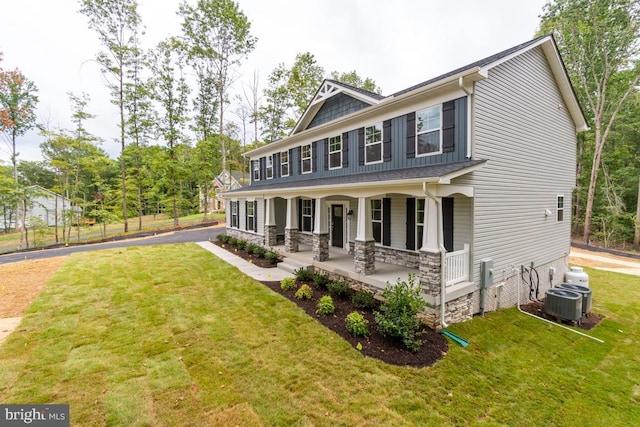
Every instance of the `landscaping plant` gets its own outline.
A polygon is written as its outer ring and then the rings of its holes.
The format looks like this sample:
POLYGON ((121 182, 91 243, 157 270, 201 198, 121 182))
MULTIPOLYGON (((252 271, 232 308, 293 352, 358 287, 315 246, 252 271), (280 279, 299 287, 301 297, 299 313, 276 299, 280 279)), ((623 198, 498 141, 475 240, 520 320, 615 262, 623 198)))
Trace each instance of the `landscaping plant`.
POLYGON ((302 267, 294 271, 295 276, 297 281, 302 282, 306 282, 308 283, 313 281, 314 275, 313 271, 302 267))
POLYGON ((271 249, 265 253, 264 257, 273 264, 277 264, 280 260, 280 256, 278 252, 275 250, 271 249))
POLYGON ((324 315, 334 314, 332 313, 336 310, 335 309, 331 296, 328 295, 322 296, 317 305, 317 308, 316 313, 324 315))
POLYGON ((313 277, 313 281, 315 286, 319 289, 322 290, 327 289, 327 286, 330 281, 329 275, 326 273, 315 273, 313 277))
POLYGON ((407 348, 411 351, 418 351, 422 345, 422 341, 420 337, 421 322, 416 315, 426 309, 426 303, 420 295, 420 287, 415 284, 415 275, 410 274, 407 281, 402 281, 398 279, 396 284, 387 286, 383 292, 383 302, 380 307, 380 311, 375 311, 375 318, 379 331, 383 336, 394 339, 400 339, 407 348))
POLYGON ((292 290, 296 288, 297 284, 295 279, 291 277, 287 277, 281 280, 281 289, 285 291, 287 291, 292 290))
POLYGON ((312 288, 309 285, 303 284, 296 292, 294 296, 298 299, 304 300, 308 300, 312 298, 313 292, 312 288))
POLYGON ((345 323, 346 329, 354 336, 366 336, 369 334, 368 327, 368 321, 360 313, 356 312, 351 312, 346 316, 345 323))
POLYGON ((376 302, 373 293, 366 290, 357 290, 352 296, 352 301, 355 306, 360 309, 369 311, 373 309, 376 302))
POLYGON ((341 299, 347 299, 350 289, 347 283, 339 281, 332 281, 327 285, 327 289, 333 294, 337 297, 341 299))

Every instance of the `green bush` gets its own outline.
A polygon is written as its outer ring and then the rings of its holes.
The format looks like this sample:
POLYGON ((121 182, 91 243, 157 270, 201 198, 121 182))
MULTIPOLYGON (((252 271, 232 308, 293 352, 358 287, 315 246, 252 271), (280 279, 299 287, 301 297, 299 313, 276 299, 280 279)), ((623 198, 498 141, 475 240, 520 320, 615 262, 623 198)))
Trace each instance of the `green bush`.
POLYGON ((297 284, 294 278, 290 277, 287 277, 281 280, 281 289, 285 291, 294 290, 297 286, 297 284))
POLYGON ((311 287, 305 284, 303 284, 296 292, 294 295, 296 299, 307 300, 311 299, 312 295, 313 295, 313 291, 311 287))
POLYGON ((302 267, 294 271, 295 276, 298 281, 301 282, 312 282, 314 274, 313 271, 302 267))
POLYGON ((411 274, 407 282, 398 280, 396 284, 388 286, 384 291, 382 295, 384 301, 380 307, 380 311, 375 311, 375 317, 379 332, 386 337, 396 339, 400 339, 409 350, 414 352, 420 350, 423 341, 419 338, 420 334, 421 323, 417 316, 417 314, 424 310, 427 305, 420 295, 420 287, 415 284, 415 275, 411 274))
POLYGON ((244 249, 247 253, 251 254, 257 246, 256 244, 249 242, 247 242, 244 247, 244 249))
POLYGON ((280 254, 275 250, 272 249, 266 252, 264 257, 273 264, 277 264, 280 260, 280 254))
POLYGON ((221 243, 228 243, 230 236, 226 234, 218 234, 216 237, 217 240, 221 243))
POLYGON ((255 245, 252 249, 253 256, 254 255, 258 257, 263 258, 264 258, 267 251, 264 247, 257 245, 255 245))
POLYGON ((237 248, 238 244, 238 239, 234 237, 230 237, 228 240, 228 242, 232 247, 237 248))
POLYGON ((327 286, 330 281, 329 275, 325 273, 315 273, 313 277, 313 280, 314 284, 317 288, 322 290, 327 289, 327 286))
POLYGON ((345 323, 346 329, 354 336, 366 336, 369 334, 368 327, 369 322, 358 312, 352 312, 346 316, 345 323))
POLYGON ((321 298, 318 303, 316 313, 324 315, 328 315, 334 313, 335 309, 331 296, 326 295, 322 297, 321 298))
POLYGON ((248 240, 242 239, 237 239, 237 243, 236 245, 238 249, 243 250, 244 250, 247 245, 250 243, 246 241, 248 240))
POLYGON ((328 291, 333 294, 337 297, 341 299, 345 299, 349 296, 350 289, 347 283, 339 281, 331 281, 327 286, 328 291))
POLYGON ((351 299, 353 303, 357 308, 370 311, 375 307, 376 301, 373 293, 365 290, 358 290, 353 294, 351 299))

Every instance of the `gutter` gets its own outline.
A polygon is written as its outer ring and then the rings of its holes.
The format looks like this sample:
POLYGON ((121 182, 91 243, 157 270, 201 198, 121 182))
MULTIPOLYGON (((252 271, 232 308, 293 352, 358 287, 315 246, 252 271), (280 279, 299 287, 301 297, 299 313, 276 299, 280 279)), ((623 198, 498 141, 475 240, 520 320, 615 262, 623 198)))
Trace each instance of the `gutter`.
POLYGON ((446 250, 443 244, 443 235, 442 228, 443 220, 442 216, 441 199, 428 191, 426 180, 423 184, 423 190, 426 196, 433 200, 436 204, 437 210, 437 240, 440 253, 441 269, 440 275, 441 295, 440 307, 441 313, 441 326, 445 329, 448 325, 445 319, 446 297, 445 260, 446 250))

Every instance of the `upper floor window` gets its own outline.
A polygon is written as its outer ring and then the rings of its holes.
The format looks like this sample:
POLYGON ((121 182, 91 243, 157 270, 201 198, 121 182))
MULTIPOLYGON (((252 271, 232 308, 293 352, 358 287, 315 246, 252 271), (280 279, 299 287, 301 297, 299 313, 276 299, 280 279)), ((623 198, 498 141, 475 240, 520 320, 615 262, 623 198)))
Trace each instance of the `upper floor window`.
POLYGON ((280 157, 281 175, 282 177, 286 177, 289 176, 289 153, 288 151, 284 151, 280 153, 280 157))
POLYGON ((382 161, 382 151, 383 129, 382 123, 379 123, 365 128, 365 164, 377 163, 382 161))
POLYGON ((329 169, 334 169, 341 168, 342 164, 342 136, 337 136, 329 138, 329 169))
POLYGON ((246 214, 246 230, 251 231, 255 231, 256 227, 255 226, 255 201, 247 201, 246 206, 247 211, 246 214))
POLYGON ((253 180, 256 181, 260 181, 260 161, 258 160, 254 160, 253 163, 253 180))
POLYGON ((301 214, 302 218, 301 231, 306 232, 312 232, 313 219, 313 215, 312 200, 308 199, 302 199, 301 204, 302 212, 301 214))
POLYGON ((416 114, 416 156, 442 153, 441 152, 441 107, 438 105, 425 110, 419 111, 416 114))
POLYGON ((312 172, 312 148, 311 144, 307 144, 302 146, 301 152, 302 168, 302 173, 308 173, 312 172))
POLYGON ((562 222, 564 218, 564 196, 562 195, 558 195, 557 198, 557 220, 558 222, 562 222))
POLYGON ((231 227, 236 228, 238 228, 238 201, 231 201, 231 227))
POLYGON ((378 243, 382 242, 383 215, 382 208, 382 199, 372 199, 371 202, 372 228, 373 236, 374 240, 378 243))
POLYGON ((273 155, 268 155, 266 158, 266 179, 272 179, 273 177, 273 155))

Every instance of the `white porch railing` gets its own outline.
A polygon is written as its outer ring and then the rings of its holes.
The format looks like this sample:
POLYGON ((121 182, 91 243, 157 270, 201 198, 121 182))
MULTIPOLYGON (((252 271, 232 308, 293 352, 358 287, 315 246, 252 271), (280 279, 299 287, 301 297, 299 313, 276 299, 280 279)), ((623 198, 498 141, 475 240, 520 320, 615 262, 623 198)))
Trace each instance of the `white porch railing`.
POLYGON ((464 281, 469 281, 469 245, 465 244, 462 250, 445 253, 445 268, 446 286, 448 287, 464 281))

